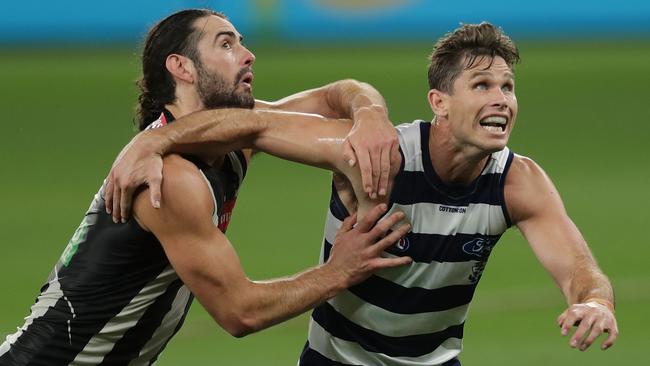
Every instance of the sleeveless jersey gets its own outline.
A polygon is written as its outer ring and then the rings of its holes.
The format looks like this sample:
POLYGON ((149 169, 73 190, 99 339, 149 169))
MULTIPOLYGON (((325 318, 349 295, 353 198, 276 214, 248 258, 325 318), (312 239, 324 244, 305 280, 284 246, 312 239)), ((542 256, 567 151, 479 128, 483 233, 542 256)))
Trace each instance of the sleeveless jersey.
MULTIPOLYGON (((339 294, 327 302, 314 309, 310 321, 309 336, 298 365, 410 365, 438 365, 453 361, 462 348, 463 328, 471 299, 492 249, 502 234, 511 224, 505 205, 503 193, 505 178, 513 157, 508 148, 491 154, 479 177, 467 186, 446 185, 437 175, 432 166, 428 145, 431 124, 422 120, 397 126, 402 156, 402 165, 393 185, 388 214, 398 209, 404 212, 412 225, 412 231, 385 252, 385 256, 410 256, 414 261, 408 266, 380 270, 363 282, 339 294)), ((348 214, 333 186, 320 259, 321 263, 327 260, 337 231, 348 214)))
MULTIPOLYGON (((0 346, 0 365, 149 365, 155 362, 171 337, 179 330, 194 298, 170 264, 160 243, 153 234, 142 229, 134 218, 123 224, 115 224, 105 210, 103 186, 96 195, 80 226, 76 231, 41 291, 25 323, 0 346)), ((213 168, 196 159, 187 158, 199 168, 212 192, 215 209, 212 220, 225 233, 237 196, 237 192, 245 174, 246 160, 240 150, 228 154, 220 168, 213 168)), ((174 119, 166 110, 153 125, 161 126, 174 119)))

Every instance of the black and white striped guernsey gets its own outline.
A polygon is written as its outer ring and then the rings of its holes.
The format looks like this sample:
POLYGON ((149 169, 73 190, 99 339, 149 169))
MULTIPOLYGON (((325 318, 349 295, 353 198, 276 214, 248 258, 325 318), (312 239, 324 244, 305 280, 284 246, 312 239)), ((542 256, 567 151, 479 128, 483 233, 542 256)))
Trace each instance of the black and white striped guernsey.
MULTIPOLYGON (((429 154, 428 143, 431 124, 422 120, 397 126, 403 163, 395 180, 391 196, 389 213, 397 209, 402 210, 412 225, 412 231, 387 251, 386 256, 409 256, 414 259, 410 266, 381 270, 362 283, 343 292, 314 310, 310 320, 309 336, 299 362, 300 366, 327 365, 410 365, 439 365, 455 358, 461 350, 464 324, 472 297, 491 251, 502 234, 511 224, 504 202, 504 181, 513 157, 508 148, 492 154, 479 177, 468 186, 453 186, 444 184, 434 171, 429 154)), ((333 186, 320 261, 326 262, 337 230, 348 213, 333 186)))
MULTIPOLYGON (((103 187, 95 196, 90 207, 41 291, 24 325, 6 339, 0 346, 0 365, 152 365, 172 336, 179 330, 194 298, 172 267, 159 242, 153 234, 142 229, 134 219, 122 225, 113 223, 110 215, 106 214, 103 187)), ((212 192, 215 210, 212 220, 222 231, 226 230, 237 196, 237 192, 246 172, 246 160, 240 150, 228 154, 220 168, 212 168, 197 160, 189 158, 202 172, 212 192)), ((155 123, 160 126, 172 121, 174 117, 166 111, 155 123)))

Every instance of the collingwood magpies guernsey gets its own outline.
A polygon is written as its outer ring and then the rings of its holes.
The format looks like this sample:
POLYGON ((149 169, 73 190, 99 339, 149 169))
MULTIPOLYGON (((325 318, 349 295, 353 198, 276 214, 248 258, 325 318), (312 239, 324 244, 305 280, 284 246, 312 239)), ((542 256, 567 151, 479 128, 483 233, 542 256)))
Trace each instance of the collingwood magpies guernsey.
MULTIPOLYGON (((134 218, 125 224, 115 224, 105 211, 104 192, 101 188, 41 291, 24 325, 6 339, 0 347, 0 365, 152 365, 170 339, 179 330, 194 297, 175 272, 166 256, 160 243, 153 234, 142 229, 134 218)), ((212 220, 222 231, 226 230, 246 168, 245 156, 239 150, 226 155, 222 167, 214 168, 188 157, 201 171, 213 194, 215 209, 212 220)), ((157 127, 173 120, 173 116, 166 111, 152 126, 157 127)))
MULTIPOLYGON (((467 316, 469 305, 490 253, 500 236, 511 224, 504 202, 504 181, 513 157, 508 148, 492 154, 478 178, 467 186, 447 186, 436 174, 432 166, 428 147, 430 123, 422 121, 397 126, 403 163, 393 185, 388 215, 398 209, 404 212, 412 225, 412 231, 387 251, 386 256, 410 256, 414 261, 408 266, 380 270, 365 281, 344 291, 315 309, 311 315, 308 339, 298 365, 365 365, 369 366, 390 365, 439 365, 454 359, 461 350, 464 323, 467 316)), ((333 186, 320 261, 327 261, 337 231, 348 214, 333 186)))

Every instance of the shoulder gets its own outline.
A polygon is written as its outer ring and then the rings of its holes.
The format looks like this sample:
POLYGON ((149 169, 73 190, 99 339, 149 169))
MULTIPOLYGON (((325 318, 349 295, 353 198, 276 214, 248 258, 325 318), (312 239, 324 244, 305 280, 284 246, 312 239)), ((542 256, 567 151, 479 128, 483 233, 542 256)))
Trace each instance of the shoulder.
POLYGON ((545 175, 545 174, 541 167, 532 159, 528 157, 522 155, 514 154, 511 165, 509 173, 506 179, 506 181, 510 180, 512 183, 516 183, 520 180, 534 179, 535 176, 545 175))
POLYGON ((172 217, 176 220, 181 219, 194 220, 202 216, 211 217, 214 207, 212 197, 205 177, 196 165, 178 155, 172 154, 163 158, 163 178, 161 190, 162 198, 160 209, 155 209, 149 204, 147 189, 137 195, 134 204, 134 214, 145 228, 150 228, 154 222, 165 221, 172 217))
POLYGON ((528 157, 515 154, 509 172, 506 177, 505 184, 504 193, 506 204, 515 224, 536 214, 560 200, 559 194, 548 176, 538 163, 528 157))

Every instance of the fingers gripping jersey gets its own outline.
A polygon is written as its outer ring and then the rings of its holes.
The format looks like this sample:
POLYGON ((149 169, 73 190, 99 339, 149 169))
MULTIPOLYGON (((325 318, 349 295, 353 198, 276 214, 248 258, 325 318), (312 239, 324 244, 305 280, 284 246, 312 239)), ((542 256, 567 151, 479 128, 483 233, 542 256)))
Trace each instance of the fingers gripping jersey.
MULTIPOLYGON (((25 323, 16 333, 9 335, 0 347, 0 365, 148 365, 154 363, 169 340, 180 328, 193 299, 192 295, 171 266, 160 244, 153 234, 142 229, 134 219, 124 224, 115 224, 105 210, 103 187, 96 195, 80 226, 76 231, 41 291, 25 323)), ((190 159, 202 172, 213 194, 215 209, 212 221, 225 233, 237 196, 237 192, 245 174, 246 162, 242 152, 230 152, 220 168, 212 168, 197 160, 190 159)), ((160 120, 170 121, 174 118, 169 114, 160 120)))
MULTIPOLYGON (((455 359, 462 347, 463 327, 474 291, 493 247, 510 224, 503 197, 504 183, 513 155, 507 148, 491 155, 479 177, 468 186, 450 186, 441 181, 434 171, 429 154, 428 143, 430 123, 418 122, 397 126, 403 163, 395 179, 391 195, 388 215, 396 210, 403 211, 412 225, 412 231, 387 250, 386 256, 410 256, 414 261, 408 266, 379 270, 365 281, 342 292, 313 311, 310 322, 309 338, 300 359, 300 365, 392 365, 425 366, 455 364, 455 359)), ((337 231, 348 214, 333 186, 320 262, 327 261, 337 231)))

